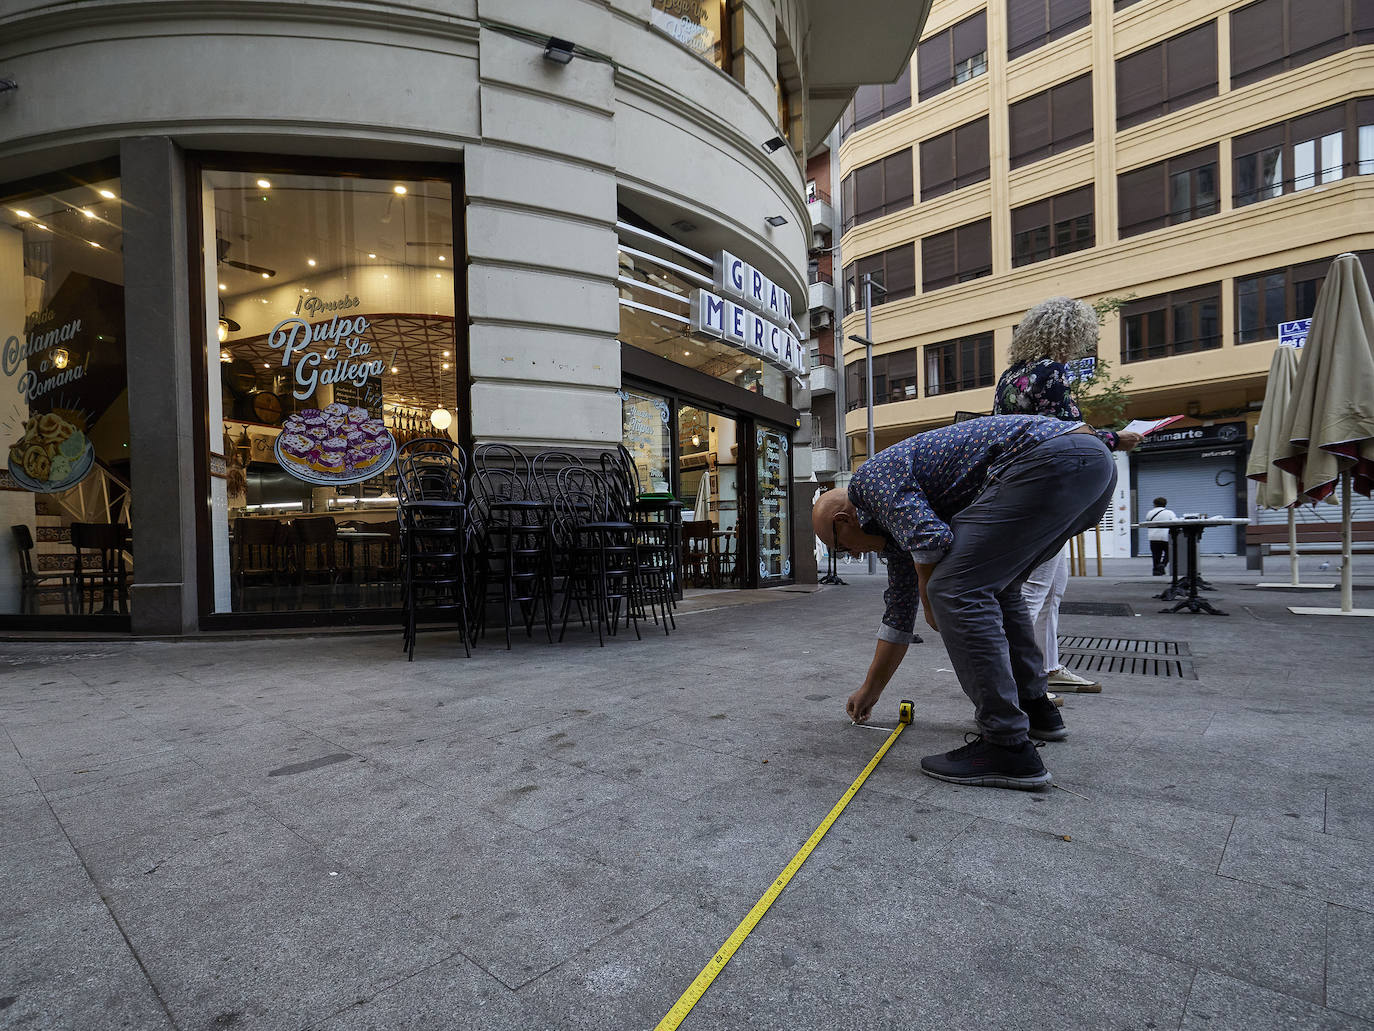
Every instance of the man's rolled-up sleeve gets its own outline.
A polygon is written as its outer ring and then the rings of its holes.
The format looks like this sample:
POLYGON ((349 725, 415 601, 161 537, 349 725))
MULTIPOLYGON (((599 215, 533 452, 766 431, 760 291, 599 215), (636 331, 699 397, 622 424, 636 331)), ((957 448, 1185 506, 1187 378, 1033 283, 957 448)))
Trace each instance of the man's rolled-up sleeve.
POLYGON ((910 644, 913 640, 915 623, 919 601, 919 586, 914 564, 905 554, 895 554, 889 551, 884 553, 887 561, 888 586, 884 594, 885 610, 877 636, 879 640, 900 644, 910 644))

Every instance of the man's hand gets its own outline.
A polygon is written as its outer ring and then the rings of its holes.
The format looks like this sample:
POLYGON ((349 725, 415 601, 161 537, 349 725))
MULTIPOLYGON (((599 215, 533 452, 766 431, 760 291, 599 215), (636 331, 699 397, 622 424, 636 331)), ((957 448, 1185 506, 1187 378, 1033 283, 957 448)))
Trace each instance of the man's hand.
POLYGON ((1143 438, 1140 434, 1128 431, 1121 431, 1116 434, 1117 446, 1116 451, 1129 452, 1135 449, 1141 442, 1143 438))
POLYGON ((852 721, 856 723, 864 723, 869 719, 873 708, 881 694, 881 689, 873 693, 867 686, 863 686, 851 694, 847 700, 846 711, 852 721))

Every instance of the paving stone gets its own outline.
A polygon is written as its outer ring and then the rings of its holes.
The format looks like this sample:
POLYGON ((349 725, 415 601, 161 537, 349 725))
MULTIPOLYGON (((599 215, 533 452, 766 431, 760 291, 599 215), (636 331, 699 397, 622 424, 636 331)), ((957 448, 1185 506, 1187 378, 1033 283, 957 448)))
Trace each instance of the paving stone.
POLYGON ((1327 1031, 1368 1031, 1370 1025, 1362 1020, 1207 970, 1199 970, 1189 996, 1180 1031, 1327 1031))
POLYGON ((1327 906, 1328 927, 1326 981, 1327 993, 1326 1001, 1329 1008, 1358 1016, 1374 1024, 1374 914, 1354 910, 1340 906, 1327 906))
POLYGON ((1229 839, 1219 871, 1223 875, 1285 889, 1374 912, 1374 870, 1369 843, 1311 831, 1304 826, 1249 819, 1238 819, 1229 839))

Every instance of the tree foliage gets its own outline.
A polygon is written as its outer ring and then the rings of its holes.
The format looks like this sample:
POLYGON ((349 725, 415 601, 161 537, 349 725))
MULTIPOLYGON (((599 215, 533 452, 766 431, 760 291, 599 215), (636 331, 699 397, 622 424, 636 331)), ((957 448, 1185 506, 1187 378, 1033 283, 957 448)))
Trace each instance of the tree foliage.
MULTIPOLYGON (((1099 351, 1092 375, 1076 380, 1071 387, 1074 397, 1088 422, 1097 427, 1115 429, 1124 424, 1125 411, 1130 399, 1126 389, 1132 381, 1130 376, 1113 376, 1111 363, 1102 356, 1099 351)), ((1120 296, 1104 296, 1091 304, 1100 327, 1117 314, 1122 307, 1137 295, 1132 293, 1120 296)))

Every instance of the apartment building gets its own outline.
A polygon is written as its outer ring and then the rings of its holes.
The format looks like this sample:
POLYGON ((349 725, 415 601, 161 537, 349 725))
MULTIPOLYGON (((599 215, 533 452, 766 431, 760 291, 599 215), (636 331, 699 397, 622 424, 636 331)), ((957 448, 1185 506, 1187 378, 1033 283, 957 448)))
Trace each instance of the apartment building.
MULTIPOLYGON (((910 67, 893 85, 863 87, 840 123, 840 180, 845 430, 853 462, 863 459, 866 394, 862 348, 847 338, 862 331, 864 275, 881 284, 872 302, 876 447, 972 413, 989 413, 1014 326, 1027 308, 1049 295, 1126 299, 1103 326, 1098 355, 1130 381, 1128 417, 1186 416, 1122 463, 1132 494, 1116 522, 1139 520, 1155 494, 1166 494, 1175 510, 1244 516, 1250 508, 1243 468, 1280 324, 1309 317, 1331 257, 1354 250, 1374 272, 1374 5, 1369 0, 936 0, 910 67)), ((1209 530, 1211 551, 1240 551, 1244 533, 1209 530)))

